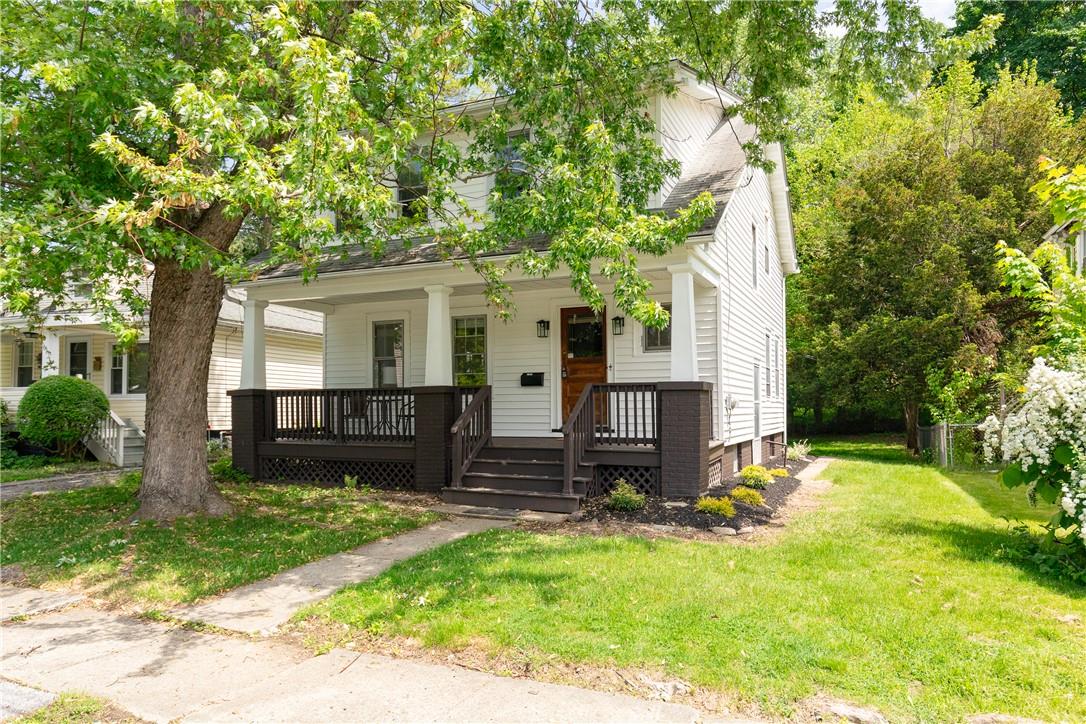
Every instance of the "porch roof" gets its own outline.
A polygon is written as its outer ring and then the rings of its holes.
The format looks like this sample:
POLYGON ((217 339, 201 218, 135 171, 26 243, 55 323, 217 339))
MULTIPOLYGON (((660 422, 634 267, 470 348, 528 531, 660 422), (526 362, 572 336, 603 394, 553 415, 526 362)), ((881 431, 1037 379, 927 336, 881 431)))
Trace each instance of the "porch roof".
MULTIPOLYGON (((652 211, 672 214, 688 205, 696 196, 705 191, 711 192, 715 202, 714 211, 691 237, 711 235, 719 223, 733 192, 739 184, 747 161, 742 145, 755 137, 756 129, 736 117, 721 122, 705 142, 696 160, 685 169, 661 207, 652 211)), ((464 254, 452 254, 429 238, 417 238, 406 246, 402 241, 390 243, 381 257, 375 257, 369 249, 360 245, 348 244, 329 252, 315 267, 318 274, 378 268, 399 267, 464 258, 464 254)), ((266 267, 271 254, 270 249, 254 257, 249 264, 259 270, 258 280, 287 278, 301 275, 302 265, 295 261, 266 267)), ((548 249, 551 240, 546 234, 536 234, 511 244, 504 249, 482 255, 485 259, 509 256, 526 249, 542 252, 548 249)))

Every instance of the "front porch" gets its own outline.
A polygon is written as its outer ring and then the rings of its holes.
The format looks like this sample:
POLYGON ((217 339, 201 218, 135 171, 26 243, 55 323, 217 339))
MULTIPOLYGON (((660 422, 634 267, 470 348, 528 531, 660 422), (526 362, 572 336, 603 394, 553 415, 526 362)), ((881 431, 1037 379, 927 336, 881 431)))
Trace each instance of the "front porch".
POLYGON ((657 383, 587 385, 558 437, 502 437, 494 434, 492 387, 427 386, 389 389, 233 390, 233 461, 236 466, 260 480, 342 485, 346 475, 372 487, 408 489, 439 493, 450 502, 486 506, 572 512, 585 496, 605 494, 620 477, 651 496, 692 497, 701 494, 723 473, 723 444, 711 444, 710 384, 667 382, 657 383))
POLYGON ((569 289, 569 279, 508 278, 517 306, 513 320, 495 319, 476 276, 449 266, 427 265, 426 269, 369 270, 321 278, 307 286, 293 277, 264 280, 246 289, 241 388, 233 393, 235 464, 258 478, 342 484, 345 474, 376 487, 396 487, 438 492, 452 502, 559 511, 575 510, 584 496, 605 493, 620 477, 652 495, 697 496, 722 474, 723 445, 718 440, 721 378, 718 280, 685 250, 643 271, 653 281, 655 298, 670 309, 671 325, 665 330, 648 330, 619 312, 610 288, 604 287, 606 310, 596 315, 569 289), (264 367, 264 308, 271 302, 325 313, 324 389, 267 391, 264 367))

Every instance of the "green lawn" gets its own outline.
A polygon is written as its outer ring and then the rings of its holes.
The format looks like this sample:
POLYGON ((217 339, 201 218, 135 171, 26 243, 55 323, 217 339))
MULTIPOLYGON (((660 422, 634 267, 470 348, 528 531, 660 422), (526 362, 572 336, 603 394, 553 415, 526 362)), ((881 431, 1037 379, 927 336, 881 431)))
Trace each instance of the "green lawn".
POLYGON ((49 705, 27 716, 12 720, 12 724, 69 724, 73 722, 102 722, 110 724, 119 724, 138 721, 135 717, 117 708, 104 699, 74 692, 61 693, 50 705, 49 705))
POLYGON ((144 521, 134 525, 126 522, 136 509, 135 493, 138 477, 130 474, 115 485, 21 498, 5 504, 0 512, 0 564, 20 563, 32 585, 72 586, 113 601, 157 605, 187 602, 241 585, 303 563, 434 521, 438 515, 364 500, 357 491, 300 486, 250 484, 221 486, 224 493, 237 507, 237 516, 219 519, 197 517, 177 520, 171 527, 144 521))
MULTIPOLYGON (((774 543, 754 546, 629 538, 568 537, 499 530, 468 538, 398 565, 373 581, 347 589, 302 614, 374 634, 412 636, 434 647, 481 646, 489 651, 576 662, 660 669, 701 686, 716 689, 772 715, 789 715, 797 701, 820 692, 881 709, 892 721, 956 721, 974 713, 1001 712, 1055 720, 1086 719, 1086 626, 1060 617, 1075 616, 1086 622, 1086 589, 1058 582, 998 554, 1012 539, 998 509, 1026 514, 1012 493, 975 474, 950 477, 927 465, 865 461, 837 462, 826 473, 834 482, 821 509, 798 518, 774 543)), ((876 459, 892 451, 868 450, 876 459)))
POLYGON ((58 475, 94 471, 114 469, 112 465, 103 462, 91 461, 78 461, 76 462, 63 462, 36 467, 26 468, 12 468, 0 470, 0 483, 11 483, 38 479, 58 475))

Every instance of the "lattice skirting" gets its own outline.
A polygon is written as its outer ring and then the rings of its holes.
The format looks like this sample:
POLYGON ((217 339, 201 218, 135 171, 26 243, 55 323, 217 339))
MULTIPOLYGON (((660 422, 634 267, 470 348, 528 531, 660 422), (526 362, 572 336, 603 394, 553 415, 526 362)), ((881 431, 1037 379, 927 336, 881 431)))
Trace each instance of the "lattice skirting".
POLYGON ((368 485, 373 488, 384 489, 414 489, 414 462, 390 461, 333 460, 299 457, 262 457, 261 462, 261 479, 267 482, 287 481, 292 482, 308 482, 326 485, 343 485, 345 475, 357 477, 359 486, 368 485))
POLYGON ((723 458, 718 458, 709 462, 708 471, 708 487, 711 488, 719 486, 723 480, 723 458))
POLYGON ((616 479, 624 479, 640 492, 652 496, 659 496, 661 492, 659 469, 654 467, 620 465, 622 466, 598 465, 596 469, 595 476, 589 487, 588 493, 589 497, 609 494, 614 487, 616 479))

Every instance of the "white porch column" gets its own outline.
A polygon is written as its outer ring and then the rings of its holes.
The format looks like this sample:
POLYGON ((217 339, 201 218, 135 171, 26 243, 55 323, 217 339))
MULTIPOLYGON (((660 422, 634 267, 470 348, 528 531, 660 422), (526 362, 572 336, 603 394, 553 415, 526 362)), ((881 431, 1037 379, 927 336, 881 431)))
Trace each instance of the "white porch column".
POLYGON ((427 338, 426 347, 424 384, 428 386, 453 385, 452 354, 452 337, 449 298, 453 288, 442 285, 425 286, 428 297, 427 338))
POLYGON ((268 305, 268 301, 249 299, 242 301, 243 311, 243 349, 240 389, 266 389, 266 355, 264 311, 268 305))
POLYGON ((53 330, 43 330, 41 346, 42 357, 41 366, 41 378, 60 374, 61 352, 61 337, 53 330))
POLYGON ((698 381, 697 346, 695 322, 694 285, 693 269, 690 265, 685 264, 667 267, 672 276, 671 345, 670 360, 672 381, 698 381))

